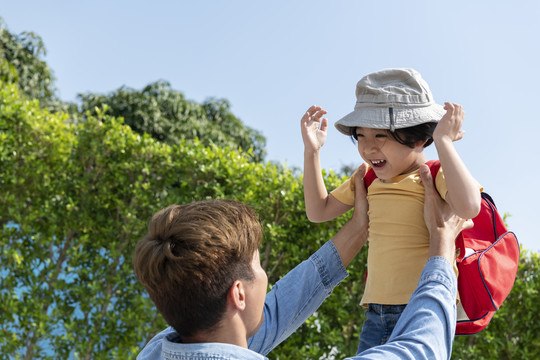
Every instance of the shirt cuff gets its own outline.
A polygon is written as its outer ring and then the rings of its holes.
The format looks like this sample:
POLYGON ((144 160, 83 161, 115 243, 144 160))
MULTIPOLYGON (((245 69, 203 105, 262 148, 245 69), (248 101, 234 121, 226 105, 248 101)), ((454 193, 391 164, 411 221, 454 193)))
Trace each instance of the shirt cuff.
POLYGON ((420 277, 419 281, 419 285, 423 283, 433 281, 438 282, 442 284, 451 291, 454 296, 458 295, 457 294, 457 279, 452 265, 446 258, 439 256, 435 256, 428 259, 420 277))
POLYGON ((332 241, 330 240, 325 243, 321 248, 310 257, 310 259, 319 273, 325 288, 331 292, 334 287, 338 285, 341 281, 347 277, 348 273, 345 268, 338 252, 332 241))

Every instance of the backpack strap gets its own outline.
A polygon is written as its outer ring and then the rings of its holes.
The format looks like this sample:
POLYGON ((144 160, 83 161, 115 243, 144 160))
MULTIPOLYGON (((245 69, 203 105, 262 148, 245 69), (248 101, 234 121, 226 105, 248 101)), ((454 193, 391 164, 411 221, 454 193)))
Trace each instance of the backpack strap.
POLYGON ((432 177, 434 187, 437 192, 438 192, 436 185, 436 177, 440 168, 440 161, 438 160, 429 160, 431 161, 427 161, 426 164, 430 169, 430 170, 432 177))
POLYGON ((363 178, 366 191, 366 193, 368 188, 377 177, 372 167, 370 167, 363 178))
MULTIPOLYGON (((438 160, 431 160, 426 162, 426 164, 430 169, 430 170, 435 188, 436 190, 436 177, 438 172, 440 168, 440 161, 438 160)), ((364 177, 364 184, 367 192, 368 187, 373 183, 373 181, 378 178, 377 177, 372 167, 370 167, 368 171, 366 173, 364 177)))

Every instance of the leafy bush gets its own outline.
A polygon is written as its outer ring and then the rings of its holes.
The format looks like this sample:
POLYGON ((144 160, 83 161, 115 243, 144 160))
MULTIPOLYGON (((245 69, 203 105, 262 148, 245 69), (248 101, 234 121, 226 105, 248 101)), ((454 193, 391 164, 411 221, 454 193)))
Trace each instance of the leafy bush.
MULTIPOLYGON (((143 342, 165 326, 132 273, 131 256, 136 241, 144 234, 147 221, 154 212, 170 204, 217 197, 238 199, 252 205, 258 211, 265 230, 262 258, 272 283, 313 252, 336 232, 343 220, 316 225, 305 218, 301 179, 286 168, 270 164, 253 163, 248 155, 226 147, 205 147, 197 142, 172 146, 135 133, 119 119, 98 113, 77 124, 67 121, 66 115, 41 109, 38 103, 20 96, 15 85, 2 83, 0 94, 0 168, 0 183, 5 199, 0 206, 0 222, 3 226, 0 245, 2 262, 5 266, 1 278, 0 353, 9 356, 64 358, 71 356, 83 358, 133 357, 143 342)), ((358 286, 364 260, 351 266, 353 280, 347 280, 311 321, 280 349, 273 354, 280 357, 318 357, 344 345, 355 331, 359 316, 349 317, 349 313, 357 314, 358 286), (292 351, 298 343, 312 343, 311 347, 302 346, 292 351)), ((331 186, 339 180, 333 173, 325 177, 331 186)))

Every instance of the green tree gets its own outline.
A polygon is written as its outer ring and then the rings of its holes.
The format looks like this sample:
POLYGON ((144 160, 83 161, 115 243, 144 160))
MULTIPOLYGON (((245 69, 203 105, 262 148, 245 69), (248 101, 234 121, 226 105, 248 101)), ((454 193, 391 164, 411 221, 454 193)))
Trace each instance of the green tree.
POLYGON ((116 117, 123 117, 125 123, 138 133, 147 133, 157 140, 172 144, 176 144, 185 139, 191 140, 197 138, 205 145, 214 144, 218 146, 245 150, 252 149, 250 154, 256 162, 262 161, 266 155, 265 148, 266 140, 259 132, 243 124, 230 110, 230 103, 224 99, 210 99, 200 104, 185 99, 182 93, 171 88, 170 84, 165 81, 157 81, 146 86, 140 91, 134 89, 123 87, 107 95, 89 93, 78 95, 81 102, 81 113, 89 112, 95 116, 95 110, 106 104, 110 115, 116 117))
MULTIPOLYGON (((0 352, 4 357, 37 358, 132 358, 144 343, 165 325, 132 273, 131 256, 134 245, 144 232, 147 221, 153 212, 171 203, 181 203, 213 197, 235 198, 253 205, 260 214, 265 231, 263 259, 272 283, 316 249, 336 231, 343 220, 315 225, 305 219, 301 180, 289 170, 278 166, 253 162, 250 155, 226 147, 204 146, 196 140, 172 146, 134 132, 120 120, 100 112, 76 124, 67 121, 67 116, 40 108, 39 103, 20 96, 16 85, 1 83, 0 96, 0 189, 5 196, 0 205, 0 222, 4 224, 0 237, 0 260, 3 265, 0 282, 0 352)), ((274 353, 282 356, 328 354, 332 348, 343 345, 347 339, 326 339, 325 330, 331 322, 347 327, 357 317, 339 320, 330 302, 317 315, 316 324, 324 325, 318 330, 309 324, 297 333, 303 343, 303 337, 320 346, 319 350, 303 347, 292 352, 287 345, 274 353)), ((344 299, 352 296, 344 288, 336 294, 344 299)), ((329 173, 329 181, 334 184, 340 179, 329 173)), ((339 307, 346 303, 356 307, 355 302, 343 300, 339 307)))
POLYGON ((17 83, 21 91, 30 98, 39 99, 42 105, 57 108, 60 103, 55 95, 54 78, 51 70, 42 58, 46 55, 46 49, 41 37, 32 32, 23 32, 17 35, 10 32, 2 18, 0 18, 0 79, 9 82, 17 83))
POLYGON ((39 100, 41 105, 51 110, 69 112, 72 119, 84 119, 88 111, 95 117, 96 110, 108 105, 109 114, 115 117, 123 117, 126 124, 140 134, 147 133, 156 139, 173 145, 184 139, 191 140, 197 138, 205 145, 214 144, 218 146, 244 150, 253 149, 249 154, 253 160, 259 162, 263 161, 266 154, 266 140, 260 132, 247 126, 231 112, 229 102, 224 99, 209 99, 200 104, 185 99, 182 93, 171 88, 168 82, 158 81, 148 85, 140 91, 124 87, 107 95, 87 93, 78 95, 81 102, 79 107, 75 104, 63 102, 57 98, 52 71, 43 59, 46 54, 46 49, 41 37, 31 32, 24 32, 17 35, 10 32, 0 17, 0 79, 6 82, 16 83, 23 94, 29 98, 39 100))

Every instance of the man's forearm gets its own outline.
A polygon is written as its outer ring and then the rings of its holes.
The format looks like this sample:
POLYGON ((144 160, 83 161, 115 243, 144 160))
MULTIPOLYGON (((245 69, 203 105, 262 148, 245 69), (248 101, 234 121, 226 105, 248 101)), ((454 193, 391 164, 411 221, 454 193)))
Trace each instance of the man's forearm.
POLYGON ((360 354, 349 360, 400 359, 450 359, 455 331, 456 319, 455 301, 457 289, 457 281, 451 264, 444 258, 438 256, 428 259, 420 278, 418 286, 397 323, 387 343, 383 345, 371 348, 360 354))
POLYGON ((430 246, 428 254, 428 258, 440 256, 445 258, 448 262, 453 263, 455 260, 455 242, 454 238, 449 238, 448 233, 444 234, 436 231, 433 231, 431 235, 430 242, 430 246))
POLYGON ((358 253, 367 241, 368 235, 368 226, 367 221, 360 222, 353 217, 350 221, 346 223, 332 239, 333 242, 338 252, 345 267, 349 265, 352 260, 358 253))
POLYGON ((344 267, 333 242, 329 241, 307 260, 297 266, 277 282, 266 296, 264 311, 264 321, 256 334, 248 340, 249 349, 265 355, 304 323, 307 318, 313 314, 327 297, 331 294, 333 290, 348 274, 344 267))

